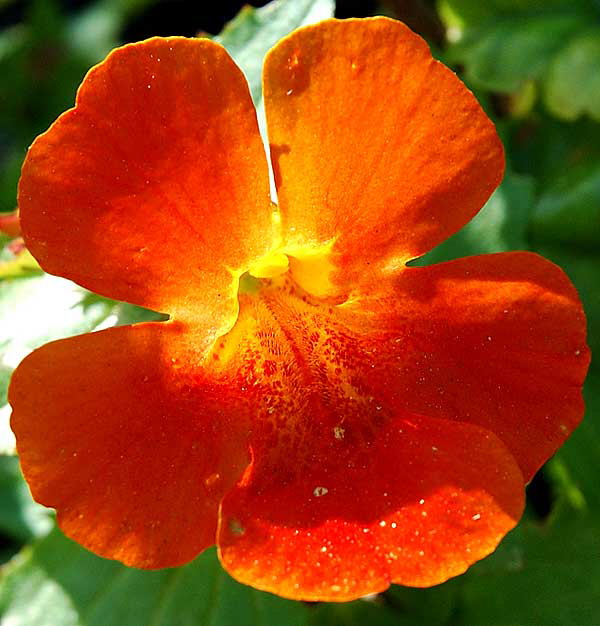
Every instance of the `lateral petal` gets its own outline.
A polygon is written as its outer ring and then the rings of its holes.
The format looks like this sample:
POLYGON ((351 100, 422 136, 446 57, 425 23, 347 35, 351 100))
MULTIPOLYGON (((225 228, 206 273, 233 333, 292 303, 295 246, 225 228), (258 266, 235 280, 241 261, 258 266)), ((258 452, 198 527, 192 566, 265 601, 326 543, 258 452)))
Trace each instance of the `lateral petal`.
POLYGON ((117 559, 130 566, 153 568, 179 565, 190 560, 215 541, 218 505, 224 493, 234 484, 247 464, 247 421, 238 408, 232 390, 208 377, 195 348, 195 337, 174 323, 152 323, 116 328, 50 343, 32 353, 19 365, 12 379, 9 396, 13 409, 11 424, 16 436, 22 468, 35 499, 44 505, 56 508, 59 525, 67 535, 101 556, 117 559))
POLYGON ((527 481, 566 439, 583 417, 582 385, 590 362, 590 353, 586 343, 586 320, 577 292, 562 270, 536 254, 525 252, 512 252, 461 259, 427 267, 408 267, 385 287, 378 285, 379 293, 344 307, 348 323, 359 324, 367 336, 362 348, 369 353, 370 368, 364 368, 363 381, 382 400, 408 411, 475 424, 495 433, 515 456, 527 481))
POLYGON ((71 279, 95 292, 188 319, 203 323, 214 333, 230 325, 236 309, 237 272, 242 272, 268 249, 272 242, 271 211, 267 164, 253 106, 244 76, 221 46, 205 39, 157 38, 119 48, 89 72, 79 90, 75 107, 62 115, 29 149, 19 187, 19 205, 26 244, 45 270, 71 279))
POLYGON ((433 59, 425 42, 401 23, 380 17, 363 20, 330 20, 300 29, 279 42, 266 57, 263 80, 268 129, 283 227, 290 250, 333 243, 332 258, 336 270, 331 275, 331 295, 373 280, 382 269, 394 269, 427 251, 459 229, 476 214, 503 176, 503 149, 493 125, 475 99, 453 72, 433 59))

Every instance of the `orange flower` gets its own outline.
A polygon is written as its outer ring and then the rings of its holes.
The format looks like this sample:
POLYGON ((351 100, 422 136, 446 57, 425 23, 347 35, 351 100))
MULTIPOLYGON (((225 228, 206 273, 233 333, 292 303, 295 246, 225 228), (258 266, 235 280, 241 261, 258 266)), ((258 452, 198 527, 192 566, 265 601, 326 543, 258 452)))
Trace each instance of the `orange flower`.
POLYGON ((385 589, 392 582, 423 587, 441 583, 491 552, 522 515, 524 485, 578 424, 583 411, 580 389, 588 364, 584 316, 576 292, 560 269, 530 252, 502 253, 423 267, 405 266, 462 227, 480 208, 503 176, 503 150, 494 129, 474 98, 450 70, 432 59, 426 44, 403 25, 382 17, 364 20, 328 21, 293 32, 268 53, 264 69, 264 91, 278 206, 270 203, 268 169, 247 84, 223 48, 204 39, 156 38, 116 50, 86 76, 75 103, 29 150, 20 185, 19 205, 27 245, 43 267, 99 293, 171 314, 169 321, 115 328, 47 344, 24 360, 13 377, 10 396, 22 468, 37 501, 56 508, 64 532, 94 552, 137 567, 154 568, 184 564, 216 541, 223 566, 238 580, 294 599, 345 600, 385 589))

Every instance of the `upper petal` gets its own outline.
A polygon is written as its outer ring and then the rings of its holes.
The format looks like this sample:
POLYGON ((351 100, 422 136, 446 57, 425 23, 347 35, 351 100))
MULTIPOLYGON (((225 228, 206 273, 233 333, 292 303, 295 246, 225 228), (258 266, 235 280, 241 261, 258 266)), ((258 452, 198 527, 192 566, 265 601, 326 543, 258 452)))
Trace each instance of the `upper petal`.
POLYGON ((368 280, 383 267, 392 268, 420 255, 456 231, 479 210, 503 176, 503 148, 493 126, 473 96, 450 70, 433 59, 425 42, 401 23, 383 17, 364 20, 330 20, 295 31, 269 52, 264 66, 264 93, 272 158, 284 228, 289 246, 317 246, 333 241, 333 261, 338 271, 332 274, 333 291, 368 280))
POLYGON ((77 94, 76 107, 63 114, 31 147, 26 158, 19 187, 19 204, 26 243, 45 270, 71 279, 95 292, 183 317, 207 318, 204 322, 214 330, 235 312, 237 277, 231 275, 244 270, 271 245, 271 214, 267 164, 250 95, 243 75, 222 47, 206 39, 156 38, 117 49, 88 73, 77 94))
POLYGON ((11 425, 15 432, 22 468, 35 500, 57 509, 58 523, 67 535, 103 557, 115 558, 131 566, 153 568, 180 565, 214 543, 219 502, 247 465, 247 424, 231 390, 206 375, 195 347, 197 338, 172 322, 121 327, 50 343, 32 353, 17 368, 10 384, 9 399, 13 409, 11 425))

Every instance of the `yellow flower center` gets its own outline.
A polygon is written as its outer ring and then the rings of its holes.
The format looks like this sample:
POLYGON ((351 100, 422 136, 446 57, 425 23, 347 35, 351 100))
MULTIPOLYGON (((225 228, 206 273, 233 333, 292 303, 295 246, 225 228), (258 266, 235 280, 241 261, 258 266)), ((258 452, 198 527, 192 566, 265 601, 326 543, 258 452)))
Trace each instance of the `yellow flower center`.
POLYGON ((287 255, 281 252, 272 252, 263 257, 249 268, 248 273, 255 278, 272 278, 281 275, 288 271, 289 267, 289 260, 287 255))
POLYGON ((333 241, 324 245, 318 246, 292 246, 273 250, 253 264, 241 278, 240 289, 245 292, 255 292, 261 284, 255 279, 273 279, 288 273, 294 282, 311 295, 320 298, 326 298, 334 292, 331 276, 335 267, 331 260, 333 241))

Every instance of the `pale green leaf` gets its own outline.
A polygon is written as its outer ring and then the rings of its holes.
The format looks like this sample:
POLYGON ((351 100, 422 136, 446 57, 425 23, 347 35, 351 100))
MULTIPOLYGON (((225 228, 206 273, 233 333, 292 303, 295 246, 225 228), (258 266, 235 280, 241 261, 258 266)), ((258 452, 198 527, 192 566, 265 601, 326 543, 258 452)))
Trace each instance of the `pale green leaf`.
POLYGON ((95 556, 69 540, 56 530, 43 540, 27 548, 5 567, 0 582, 0 615, 12 626, 299 626, 305 624, 309 608, 304 605, 262 593, 233 581, 222 569, 213 550, 207 551, 187 566, 156 571, 135 570, 95 556))
POLYGON ((557 116, 569 120, 573 120, 585 114, 589 115, 594 119, 600 122, 600 27, 586 32, 583 32, 569 42, 554 58, 549 68, 545 84, 545 98, 548 109, 557 116))
POLYGON ((225 46, 233 58, 243 71, 248 81, 255 104, 259 104, 262 99, 261 79, 263 59, 268 50, 272 47, 283 37, 298 28, 333 16, 335 5, 334 0, 276 0, 259 9, 247 6, 230 22, 215 40, 225 46))

